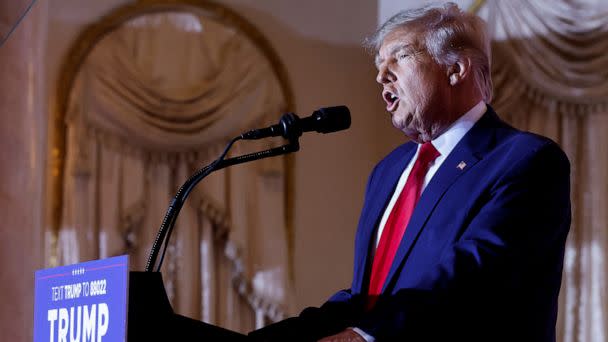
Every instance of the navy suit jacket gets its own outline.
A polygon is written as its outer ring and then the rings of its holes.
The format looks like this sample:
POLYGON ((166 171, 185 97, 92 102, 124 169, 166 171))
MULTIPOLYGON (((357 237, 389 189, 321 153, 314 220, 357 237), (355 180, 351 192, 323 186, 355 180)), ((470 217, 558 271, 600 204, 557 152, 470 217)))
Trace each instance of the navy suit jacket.
POLYGON ((417 144, 410 142, 398 147, 377 165, 369 178, 363 207, 356 235, 353 282, 350 289, 340 291, 320 308, 308 308, 301 313, 296 324, 303 328, 295 339, 314 340, 321 336, 336 333, 348 326, 360 328, 381 341, 481 340, 486 341, 554 341, 558 294, 560 286, 565 243, 570 224, 569 162, 562 150, 550 139, 517 130, 505 123, 490 108, 462 139, 442 164, 423 192, 409 222, 380 297, 372 310, 365 310, 365 304, 371 263, 370 250, 375 247, 376 230, 401 174, 414 155, 417 144))

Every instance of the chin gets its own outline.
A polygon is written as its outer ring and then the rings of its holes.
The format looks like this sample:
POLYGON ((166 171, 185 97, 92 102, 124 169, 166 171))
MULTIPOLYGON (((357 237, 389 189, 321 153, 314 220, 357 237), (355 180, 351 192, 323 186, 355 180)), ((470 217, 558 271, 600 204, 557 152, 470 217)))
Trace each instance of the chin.
POLYGON ((396 113, 392 115, 391 120, 392 125, 399 130, 404 131, 404 132, 407 130, 411 130, 411 128, 408 128, 406 122, 407 124, 407 117, 403 115, 400 115, 396 113))
POLYGON ((422 136, 421 135, 417 130, 411 128, 405 127, 397 127, 400 131, 404 133, 409 139, 418 143, 421 143, 422 136))
POLYGON ((413 126, 415 120, 412 115, 410 115, 399 113, 393 113, 391 120, 393 126, 400 131, 406 135, 409 139, 419 143, 421 143, 422 136, 419 129, 413 126), (407 124, 409 120, 409 125, 407 124))

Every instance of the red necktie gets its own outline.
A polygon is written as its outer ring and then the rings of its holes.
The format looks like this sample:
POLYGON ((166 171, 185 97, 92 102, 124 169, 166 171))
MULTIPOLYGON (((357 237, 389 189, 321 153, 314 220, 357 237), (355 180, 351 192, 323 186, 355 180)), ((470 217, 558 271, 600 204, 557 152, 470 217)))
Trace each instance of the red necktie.
POLYGON ((385 281, 413 211, 422 191, 425 176, 431 164, 440 154, 430 142, 426 142, 420 148, 419 153, 414 165, 408 177, 407 181, 394 206, 385 224, 373 261, 368 293, 371 297, 370 307, 373 306, 374 298, 380 295, 385 281))

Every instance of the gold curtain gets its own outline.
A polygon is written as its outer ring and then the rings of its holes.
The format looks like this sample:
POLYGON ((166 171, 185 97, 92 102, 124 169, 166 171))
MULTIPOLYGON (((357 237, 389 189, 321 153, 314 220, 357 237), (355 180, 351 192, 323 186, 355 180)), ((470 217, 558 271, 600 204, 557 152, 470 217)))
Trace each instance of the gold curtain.
POLYGON ((608 3, 598 1, 534 0, 515 0, 503 1, 493 0, 486 2, 480 13, 486 18, 494 35, 493 52, 493 75, 495 94, 493 105, 502 117, 517 127, 547 136, 558 142, 569 156, 572 173, 571 179, 573 220, 566 248, 562 287, 560 295, 560 309, 557 327, 560 342, 604 342, 608 336, 608 282, 606 260, 608 253, 608 119, 608 3))
MULTIPOLYGON (((77 73, 70 91, 66 114, 66 151, 62 210, 56 245, 60 264, 71 263, 129 253, 133 270, 143 270, 149 250, 170 199, 191 173, 216 158, 230 138, 246 130, 276 121, 277 116, 287 109, 287 96, 269 60, 255 43, 236 28, 204 11, 175 9, 151 12, 131 17, 107 33, 93 46, 77 73)), ((285 207, 285 161, 280 157, 217 172, 207 179, 193 192, 183 208, 170 244, 163 271, 167 292, 177 313, 243 332, 249 331, 269 320, 281 320, 289 300, 289 271, 285 207)), ((271 142, 236 145, 234 155, 272 147, 271 142)))

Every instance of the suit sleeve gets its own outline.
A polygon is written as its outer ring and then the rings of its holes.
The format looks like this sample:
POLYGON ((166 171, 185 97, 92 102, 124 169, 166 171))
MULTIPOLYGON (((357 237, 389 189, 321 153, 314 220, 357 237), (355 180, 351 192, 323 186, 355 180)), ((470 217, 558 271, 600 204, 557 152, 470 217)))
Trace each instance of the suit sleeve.
MULTIPOLYGON (((555 272, 561 272, 561 260, 559 254, 563 257, 563 249, 570 222, 569 162, 563 152, 551 141, 524 155, 496 181, 471 216, 471 220, 456 243, 444 253, 437 264, 429 266, 423 278, 429 290, 419 291, 404 289, 390 298, 380 298, 376 306, 355 325, 379 340, 390 340, 419 334, 425 337, 423 329, 429 330, 428 322, 433 322, 434 326, 444 326, 442 319, 449 320, 471 301, 472 296, 478 298, 495 289, 525 286, 526 277, 531 263, 550 265, 553 260, 560 260, 555 272)), ((500 296, 492 295, 487 296, 488 300, 500 296)))

